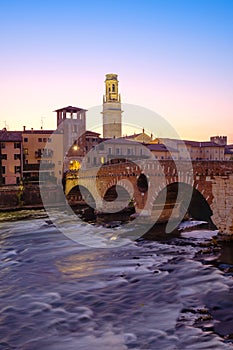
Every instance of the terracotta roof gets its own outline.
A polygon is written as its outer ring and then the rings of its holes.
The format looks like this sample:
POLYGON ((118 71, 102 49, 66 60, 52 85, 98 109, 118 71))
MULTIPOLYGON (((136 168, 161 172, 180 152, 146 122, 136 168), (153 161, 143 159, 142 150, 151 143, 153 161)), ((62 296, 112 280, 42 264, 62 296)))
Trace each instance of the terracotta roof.
POLYGON ((178 152, 178 150, 170 147, 168 148, 163 144, 147 144, 146 147, 151 151, 157 151, 178 152))
POLYGON ((233 154, 233 145, 228 145, 226 146, 225 147, 225 154, 233 154))
POLYGON ((166 143, 166 141, 169 145, 169 142, 174 145, 184 144, 187 145, 194 147, 225 147, 225 145, 220 145, 214 142, 210 141, 201 141, 183 140, 177 139, 163 138, 159 138, 159 140, 162 144, 162 142, 166 143))
POLYGON ((126 138, 120 137, 122 138, 114 138, 104 139, 105 142, 111 144, 111 143, 118 144, 136 145, 139 144, 137 145, 141 144, 141 143, 135 140, 129 140, 126 138))
POLYGON ((23 136, 25 134, 50 134, 50 135, 56 132, 54 131, 56 130, 44 130, 38 129, 40 130, 36 130, 32 129, 34 130, 28 130, 22 131, 23 136))
POLYGON ((144 139, 151 140, 151 136, 145 133, 145 132, 142 132, 138 133, 137 134, 135 133, 127 136, 127 135, 122 137, 122 138, 129 139, 135 139, 139 137, 146 138, 144 139))
POLYGON ((21 142, 22 140, 22 132, 20 131, 8 131, 4 129, 0 131, 0 141, 3 142, 21 142))
POLYGON ((195 141, 190 141, 184 140, 184 142, 187 146, 188 145, 195 147, 225 147, 225 145, 221 145, 211 141, 205 141, 201 142, 195 141))
POLYGON ((233 156, 233 151, 229 149, 226 148, 224 154, 232 154, 233 156))
POLYGON ((134 139, 134 138, 139 136, 143 134, 144 133, 136 133, 138 134, 134 134, 127 136, 127 135, 122 137, 122 138, 127 139, 134 139))
POLYGON ((62 111, 70 113, 75 112, 84 111, 88 111, 85 109, 83 109, 79 107, 67 106, 68 107, 64 107, 56 110, 53 112, 57 112, 62 111))
POLYGON ((85 134, 84 132, 85 136, 90 136, 88 135, 97 137, 101 134, 96 132, 95 132, 87 130, 86 132, 85 130, 85 134))

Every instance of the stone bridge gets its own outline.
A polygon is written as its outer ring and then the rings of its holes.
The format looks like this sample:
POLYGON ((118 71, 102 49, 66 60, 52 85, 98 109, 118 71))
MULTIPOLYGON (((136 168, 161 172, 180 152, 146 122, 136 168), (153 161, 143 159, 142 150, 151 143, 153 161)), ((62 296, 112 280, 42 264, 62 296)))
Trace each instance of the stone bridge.
POLYGON ((180 221, 187 214, 194 219, 206 221, 215 225, 222 234, 233 234, 233 161, 195 161, 191 162, 166 160, 162 161, 150 160, 136 162, 123 162, 116 164, 103 165, 99 167, 87 169, 81 169, 77 172, 67 172, 66 179, 65 194, 71 203, 80 203, 84 201, 89 205, 95 208, 97 212, 118 212, 129 206, 134 206, 136 214, 143 216, 150 216, 154 222, 165 222, 172 219, 180 221))

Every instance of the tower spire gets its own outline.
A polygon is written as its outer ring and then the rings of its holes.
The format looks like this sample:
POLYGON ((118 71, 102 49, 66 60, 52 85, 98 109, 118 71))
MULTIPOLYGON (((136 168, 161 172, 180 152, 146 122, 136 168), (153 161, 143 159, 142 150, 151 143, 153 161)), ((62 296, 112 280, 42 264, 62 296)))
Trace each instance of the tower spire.
POLYGON ((117 74, 109 73, 111 74, 106 74, 105 85, 105 94, 103 98, 103 138, 116 138, 121 137, 122 129, 122 120, 121 99, 120 95, 118 91, 118 83, 119 83, 117 74))

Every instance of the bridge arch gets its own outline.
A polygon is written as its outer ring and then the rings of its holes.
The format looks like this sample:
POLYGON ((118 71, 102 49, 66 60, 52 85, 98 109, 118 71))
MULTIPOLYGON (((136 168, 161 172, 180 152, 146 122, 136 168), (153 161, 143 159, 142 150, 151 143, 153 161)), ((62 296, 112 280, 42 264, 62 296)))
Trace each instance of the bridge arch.
POLYGON ((102 199, 106 202, 112 202, 112 207, 116 209, 116 213, 117 212, 119 212, 125 209, 129 208, 134 212, 135 212, 134 203, 134 199, 133 195, 130 190, 132 190, 131 189, 127 187, 127 183, 121 182, 122 183, 112 184, 112 186, 107 189, 102 199), (118 211, 117 208, 118 208, 120 209, 118 211))
POLYGON ((90 207, 95 208, 96 206, 95 200, 92 194, 91 193, 85 186, 81 185, 77 185, 73 187, 72 187, 66 197, 70 205, 80 204, 89 206, 90 207))
POLYGON ((105 193, 103 198, 104 200, 109 202, 114 201, 118 198, 119 200, 119 198, 125 201, 126 200, 130 201, 131 199, 131 197, 129 193, 124 186, 117 184, 115 185, 111 185, 113 186, 109 187, 105 193))
POLYGON ((146 175, 143 173, 141 173, 138 178, 137 181, 137 186, 139 191, 144 193, 148 191, 148 181, 146 175))
POLYGON ((196 187, 195 189, 192 185, 182 182, 173 182, 166 185, 158 194, 154 202, 154 206, 155 208, 164 204, 164 208, 161 213, 160 217, 158 221, 164 219, 164 217, 171 217, 172 214, 174 217, 182 219, 185 213, 190 218, 197 220, 205 221, 214 226, 211 218, 213 214, 208 199, 204 195, 204 191, 200 192, 196 187), (181 193, 181 199, 180 203, 177 203, 178 192, 181 193), (185 194, 192 193, 191 198, 185 194))

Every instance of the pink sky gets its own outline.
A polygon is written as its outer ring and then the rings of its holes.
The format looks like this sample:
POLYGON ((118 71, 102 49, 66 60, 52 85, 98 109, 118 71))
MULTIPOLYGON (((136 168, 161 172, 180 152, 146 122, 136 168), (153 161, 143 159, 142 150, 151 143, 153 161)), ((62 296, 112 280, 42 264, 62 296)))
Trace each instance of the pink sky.
MULTIPOLYGON (((0 128, 7 126, 10 130, 21 129, 25 125, 29 128, 41 128, 41 119, 45 129, 56 128, 54 110, 69 105, 81 107, 88 109, 102 103, 105 74, 113 72, 119 75, 122 102, 148 108, 165 118, 175 129, 183 139, 208 140, 211 135, 227 135, 229 143, 233 143, 232 119, 233 115, 233 72, 232 68, 233 56, 233 26, 232 22, 233 6, 232 2, 224 1, 218 3, 195 1, 168 2, 166 7, 163 1, 143 3, 126 1, 118 4, 120 7, 113 14, 110 2, 82 4, 69 0, 65 2, 60 2, 54 7, 54 3, 42 1, 29 4, 25 1, 19 3, 15 1, 7 2, 3 5, 0 17, 0 28, 2 35, 0 65, 1 69, 0 92, 1 99, 0 128)), ((156 135, 156 126, 153 120, 146 120, 142 117, 139 123, 156 135)), ((124 122, 131 122, 125 114, 124 122)))

